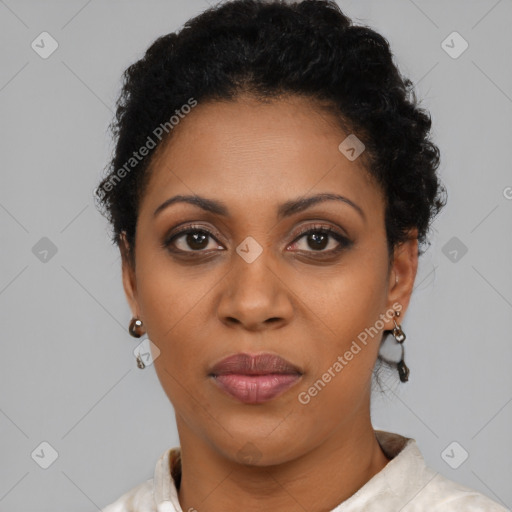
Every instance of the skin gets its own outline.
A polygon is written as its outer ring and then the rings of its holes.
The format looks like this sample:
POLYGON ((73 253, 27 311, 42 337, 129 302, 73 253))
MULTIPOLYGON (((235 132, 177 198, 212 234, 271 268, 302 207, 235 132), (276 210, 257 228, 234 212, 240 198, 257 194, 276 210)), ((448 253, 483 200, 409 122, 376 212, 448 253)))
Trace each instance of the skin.
POLYGON ((376 440, 370 417, 371 379, 383 331, 395 327, 389 316, 380 332, 306 405, 298 401, 298 394, 308 390, 349 348, 360 332, 371 326, 396 303, 402 305, 400 324, 409 303, 418 264, 417 230, 411 230, 411 239, 396 248, 391 267, 387 254, 383 193, 365 171, 362 157, 350 162, 337 148, 347 135, 309 100, 291 96, 263 104, 243 95, 235 101, 199 104, 174 130, 173 137, 154 157, 150 182, 140 205, 135 243, 135 268, 130 265, 124 238, 121 245, 124 289, 134 317, 140 318, 149 338, 161 351, 154 364, 159 379, 174 408, 182 453, 182 480, 178 495, 182 509, 213 512, 238 510, 242 502, 244 510, 328 511, 352 495, 389 462, 376 440), (282 395, 264 404, 244 404, 221 392, 207 375, 213 364, 237 352, 277 354, 303 369, 302 379, 282 395), (284 202, 322 192, 341 194, 361 207, 365 218, 346 202, 326 201, 282 219, 276 217, 277 207, 284 202), (154 209, 176 194, 194 194, 224 202, 230 214, 224 218, 187 203, 175 203, 153 218, 154 209), (299 229, 319 226, 329 226, 354 243, 336 254, 324 255, 341 245, 330 235, 320 249, 308 235, 298 238, 299 229), (196 225, 214 235, 195 246, 183 235, 174 241, 174 249, 186 251, 179 256, 161 245, 183 223, 196 225), (248 235, 255 239, 264 251, 250 264, 235 251, 248 235), (251 462, 243 462, 239 455, 250 446, 257 454, 251 462))

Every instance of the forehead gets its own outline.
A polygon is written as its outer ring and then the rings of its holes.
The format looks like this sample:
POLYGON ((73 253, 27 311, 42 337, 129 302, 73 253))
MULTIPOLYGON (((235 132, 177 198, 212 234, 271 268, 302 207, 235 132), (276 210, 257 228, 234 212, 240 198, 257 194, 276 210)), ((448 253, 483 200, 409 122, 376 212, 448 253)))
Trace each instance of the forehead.
POLYGON ((369 175, 361 157, 353 161, 348 160, 337 147, 348 136, 337 123, 336 119, 307 99, 299 97, 290 97, 263 103, 249 97, 234 101, 201 103, 179 123, 166 146, 159 148, 151 166, 151 177, 141 209, 163 201, 172 194, 193 194, 226 198, 225 202, 237 203, 245 208, 253 201, 261 207, 267 204, 284 202, 289 198, 320 192, 340 193, 369 208, 381 206, 381 192, 369 175))

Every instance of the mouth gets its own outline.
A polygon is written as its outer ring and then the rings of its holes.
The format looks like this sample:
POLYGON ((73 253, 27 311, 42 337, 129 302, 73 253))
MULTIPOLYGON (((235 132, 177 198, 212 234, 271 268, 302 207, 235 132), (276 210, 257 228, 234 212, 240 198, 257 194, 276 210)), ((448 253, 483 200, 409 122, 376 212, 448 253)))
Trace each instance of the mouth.
POLYGON ((301 380, 303 373, 299 367, 276 355, 266 353, 254 356, 244 353, 239 353, 224 359, 212 367, 209 376, 221 391, 243 403, 250 404, 260 404, 276 398, 281 395, 301 380))

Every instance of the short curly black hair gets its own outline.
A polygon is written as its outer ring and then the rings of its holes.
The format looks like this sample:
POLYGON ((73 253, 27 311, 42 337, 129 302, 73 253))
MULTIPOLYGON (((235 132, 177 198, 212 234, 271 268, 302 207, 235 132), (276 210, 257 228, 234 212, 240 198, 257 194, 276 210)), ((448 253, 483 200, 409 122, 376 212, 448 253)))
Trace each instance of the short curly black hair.
MULTIPOLYGON (((126 69, 115 118, 110 127, 117 144, 108 171, 94 192, 99 207, 113 227, 112 242, 120 245, 122 234, 128 243, 128 257, 135 266, 135 237, 139 206, 150 176, 152 158, 172 135, 174 127, 198 102, 235 100, 245 94, 266 102, 288 95, 298 95, 311 100, 319 109, 332 115, 347 134, 355 134, 365 145, 363 160, 366 171, 381 187, 385 201, 385 224, 390 264, 396 246, 411 237, 411 229, 417 229, 419 255, 423 253, 432 220, 444 206, 446 190, 436 174, 439 163, 439 148, 429 140, 431 116, 418 105, 412 82, 401 75, 394 63, 388 41, 369 27, 354 25, 333 0, 280 1, 276 0, 233 0, 216 5, 186 23, 182 30, 158 38, 147 50, 145 56, 126 69)), ((394 366, 379 364, 374 374, 380 386, 378 370, 394 366)), ((380 363, 386 362, 379 354, 380 363)))
POLYGON ((135 232, 139 205, 149 178, 151 158, 172 134, 174 126, 196 102, 234 99, 245 92, 264 100, 292 94, 309 98, 333 114, 348 133, 354 133, 365 145, 366 170, 381 186, 386 201, 385 224, 390 259, 396 245, 410 238, 410 228, 417 228, 419 253, 422 254, 432 220, 445 204, 445 190, 436 173, 439 162, 439 149, 429 138, 431 116, 418 106, 412 82, 401 75, 394 63, 388 41, 369 27, 354 25, 332 0, 281 1, 277 0, 235 0, 216 5, 188 21, 180 31, 160 37, 148 48, 144 56, 125 70, 115 118, 110 127, 117 144, 106 174, 95 191, 98 209, 108 218, 113 229, 111 242, 119 244, 122 231, 128 243, 130 260, 134 263, 135 232))

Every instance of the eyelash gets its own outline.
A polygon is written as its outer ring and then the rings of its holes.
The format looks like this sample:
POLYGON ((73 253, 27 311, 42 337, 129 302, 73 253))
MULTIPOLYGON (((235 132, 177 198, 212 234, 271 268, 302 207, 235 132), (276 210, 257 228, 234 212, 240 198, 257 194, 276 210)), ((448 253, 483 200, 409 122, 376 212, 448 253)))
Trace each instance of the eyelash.
MULTIPOLYGON (((353 242, 329 226, 319 225, 312 226, 314 227, 309 226, 300 230, 290 245, 297 243, 302 238, 307 235, 314 233, 319 233, 328 235, 335 239, 340 244, 337 248, 326 251, 323 250, 319 251, 310 250, 306 252, 324 255, 333 255, 351 247, 353 242)), ((184 235, 195 233, 200 233, 216 240, 214 234, 208 230, 200 226, 192 225, 188 225, 163 241, 162 248, 169 250, 174 253, 185 254, 192 254, 195 258, 202 253, 209 252, 204 250, 196 250, 184 251, 180 249, 170 249, 174 241, 184 235)))

